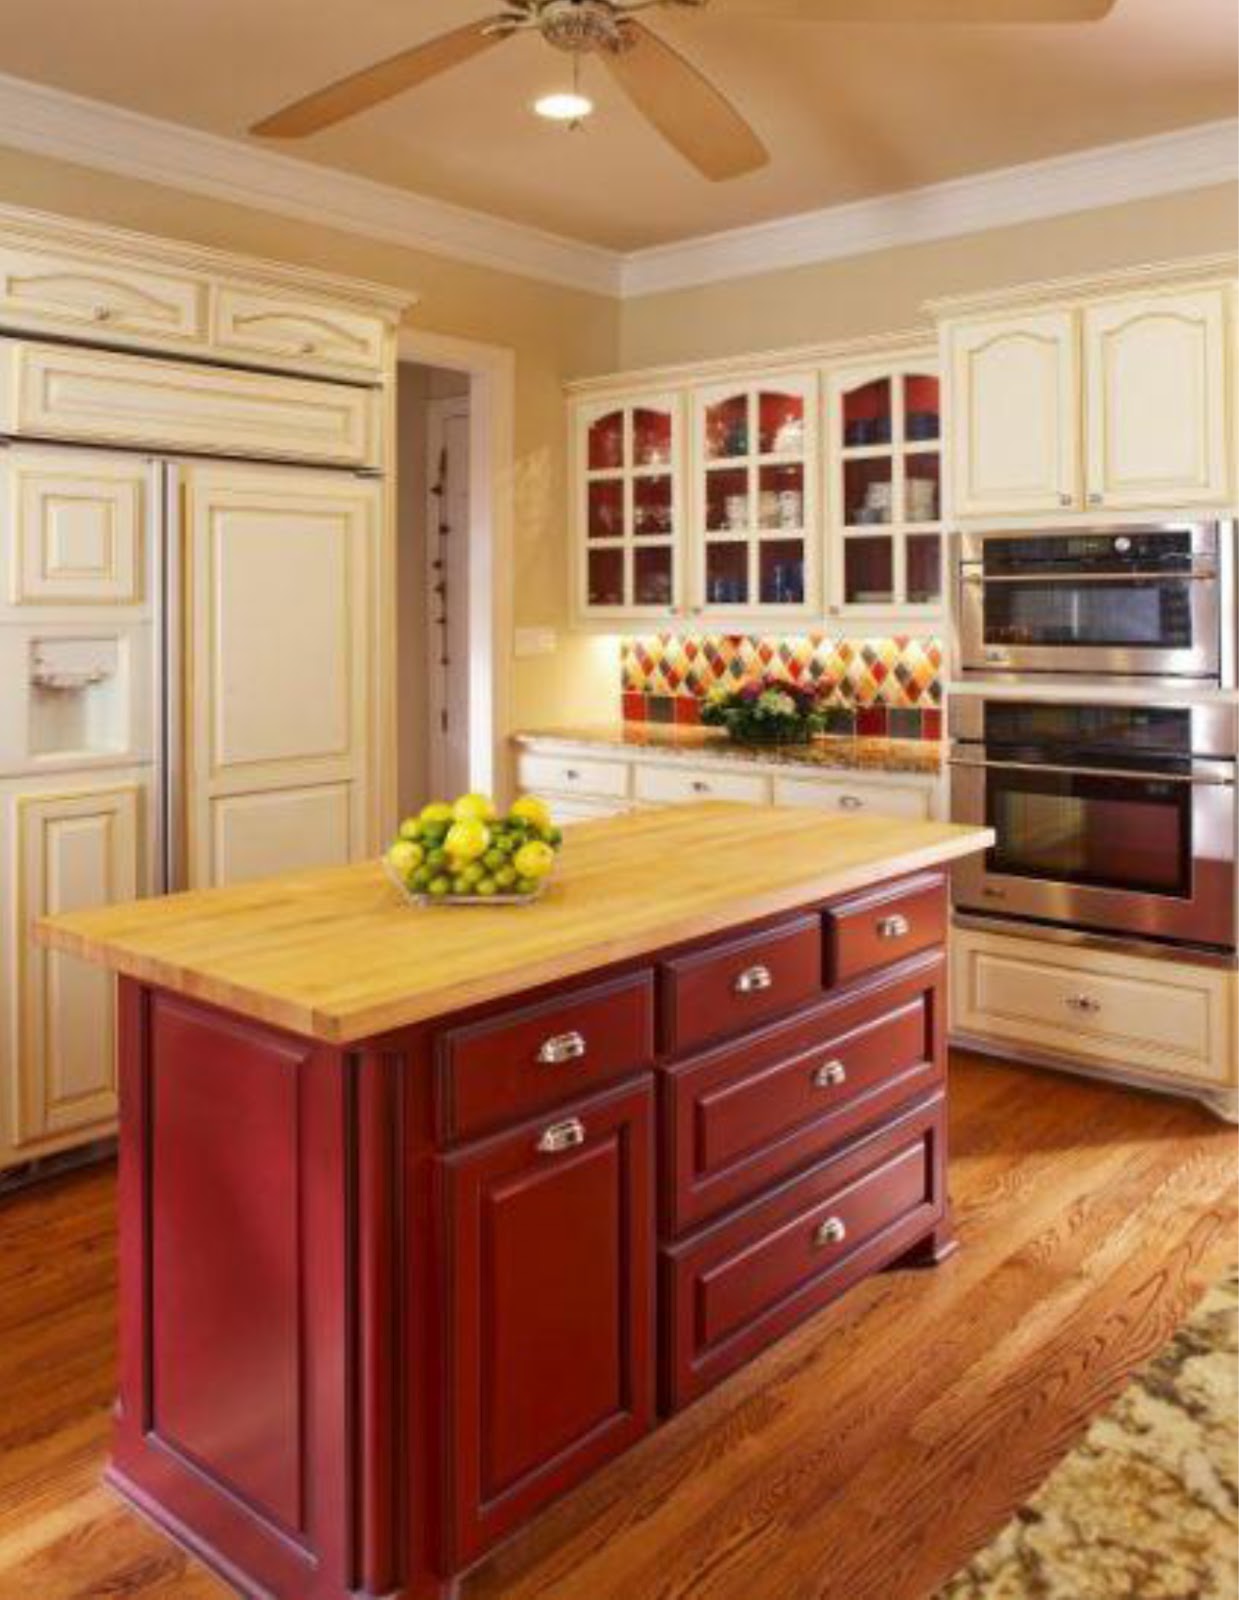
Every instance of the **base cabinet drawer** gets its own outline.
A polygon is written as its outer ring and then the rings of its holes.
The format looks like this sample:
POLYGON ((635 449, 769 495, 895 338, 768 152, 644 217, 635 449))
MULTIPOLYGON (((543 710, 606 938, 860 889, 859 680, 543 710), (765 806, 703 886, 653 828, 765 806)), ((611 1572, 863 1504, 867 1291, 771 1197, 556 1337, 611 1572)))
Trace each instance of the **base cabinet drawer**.
POLYGON ((945 1033, 945 956, 934 951, 885 981, 772 1026, 743 1042, 718 1048, 669 1069, 661 1076, 662 1232, 674 1238, 814 1162, 836 1145, 902 1106, 935 1090, 942 1083, 945 1033))
POLYGON ((836 902, 825 913, 827 944, 827 969, 830 983, 841 984, 932 947, 944 944, 947 938, 948 910, 945 877, 936 874, 925 874, 836 902))
POLYGON ((441 1159, 447 1311, 452 1334, 446 1349, 447 1438, 451 1443, 447 1487, 447 1564, 458 1571, 537 1509, 629 1446, 653 1424, 655 1380, 652 1211, 653 1093, 650 1081, 570 1104, 545 1121, 529 1123, 441 1159))
POLYGON ((663 962, 661 972, 663 1044, 668 1051, 682 1052, 719 1037, 738 1032, 806 1004, 820 994, 822 985, 821 932, 819 918, 811 915, 790 919, 769 929, 663 962))
POLYGON ((585 796, 623 800, 629 794, 628 769, 626 763, 559 755, 524 753, 518 759, 518 781, 521 789, 541 795, 585 796))
POLYGON ((439 1135, 445 1140, 468 1137, 531 1115, 606 1086, 609 1082, 652 1065, 654 1050, 653 977, 648 971, 607 984, 591 986, 540 1005, 515 1009, 442 1033, 436 1045, 436 1081, 439 1135))
POLYGON ((885 815, 927 820, 933 813, 934 792, 930 783, 880 785, 874 782, 775 777, 773 798, 776 805, 819 810, 832 814, 848 816, 885 815))
POLYGON ((760 804, 770 803, 770 780, 761 774, 721 770, 717 768, 695 768, 672 765, 637 764, 634 771, 634 791, 636 798, 647 803, 660 804, 715 800, 760 804))
POLYGON ((1186 1079, 1223 1088, 1239 1083, 1239 1009, 1236 1005, 1235 974, 1223 970, 957 928, 952 935, 952 1028, 965 1035, 992 1040, 1049 1057, 1186 1079))
POLYGON ((944 1212, 944 1100, 938 1094, 877 1134, 849 1145, 761 1201, 687 1241, 664 1249, 660 1258, 664 1409, 674 1410, 689 1402, 859 1279, 902 1255, 933 1229, 944 1212))

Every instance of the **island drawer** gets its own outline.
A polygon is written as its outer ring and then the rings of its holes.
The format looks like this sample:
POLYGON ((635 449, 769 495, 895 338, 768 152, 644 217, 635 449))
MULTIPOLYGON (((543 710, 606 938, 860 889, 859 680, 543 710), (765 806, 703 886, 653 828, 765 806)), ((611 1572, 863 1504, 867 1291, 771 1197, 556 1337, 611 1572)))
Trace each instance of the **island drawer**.
POLYGON ((938 1087, 943 1078, 945 1033, 945 957, 932 951, 876 983, 769 1027, 737 1044, 720 1047, 670 1068, 662 1078, 662 1225, 665 1236, 676 1237, 804 1167, 868 1125, 938 1087))
POLYGON ((449 1029, 438 1037, 436 1052, 438 1133, 445 1143, 520 1120, 652 1064, 654 1053, 654 1009, 652 973, 643 971, 611 982, 583 987, 538 1005, 506 1010, 476 1022, 449 1029))
POLYGON ((878 1132, 850 1144, 761 1201, 660 1254, 663 1409, 680 1409, 858 1280, 903 1255, 932 1231, 944 1212, 944 1097, 939 1092, 878 1132))
POLYGON ((939 873, 923 874, 834 902, 825 913, 827 945, 827 980, 830 985, 841 984, 927 949, 946 944, 948 914, 945 876, 939 873))
POLYGON ((661 968, 661 992, 665 1049, 679 1054, 727 1034, 744 1031, 774 1016, 808 1003, 821 994, 821 919, 812 915, 789 919, 763 931, 665 961, 661 968))

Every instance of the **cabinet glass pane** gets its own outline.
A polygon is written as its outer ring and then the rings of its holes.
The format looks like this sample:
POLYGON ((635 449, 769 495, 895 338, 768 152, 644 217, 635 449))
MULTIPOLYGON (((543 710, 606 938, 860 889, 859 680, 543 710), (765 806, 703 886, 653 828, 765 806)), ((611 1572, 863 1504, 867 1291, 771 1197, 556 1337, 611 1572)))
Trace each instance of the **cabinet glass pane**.
POLYGON ((728 398, 707 407, 705 419, 705 445, 707 458, 724 459, 746 456, 749 452, 748 397, 744 393, 728 398))
POLYGON ((622 548, 592 548, 588 553, 587 579, 588 587, 588 603, 592 606, 618 606, 624 604, 624 553, 622 548))
POLYGON ((804 548, 801 540, 763 540, 759 546, 759 599, 764 604, 800 605, 804 600, 804 548))
POLYGON ((799 463, 782 466, 763 465, 759 471, 758 523, 762 529, 783 528, 801 530, 804 526, 804 465, 799 463))
POLYGON ((788 454, 802 452, 805 446, 805 402, 801 395, 762 391, 758 397, 758 448, 761 454, 788 454))
POLYGON ((624 495, 623 482, 616 480, 601 480, 588 483, 588 494, 587 531, 590 538, 620 538, 624 532, 624 495))
POLYGON ((588 434, 588 465, 590 470, 596 471, 617 469, 623 466, 623 411, 614 411, 598 419, 590 426, 588 434))
POLYGON ((634 516, 634 532, 637 537, 666 536, 674 532, 673 521, 672 483, 670 476, 636 477, 633 482, 634 516))
POLYGON ((633 413, 633 464, 637 467, 653 467, 670 465, 672 442, 672 418, 668 412, 636 407, 633 413))
POLYGON ((942 565, 941 536, 937 533, 908 535, 906 542, 906 571, 907 601, 912 604, 927 604, 940 600, 942 589, 942 565))
POLYGON ((940 457, 935 454, 909 454, 905 461, 905 495, 904 518, 909 523, 926 523, 939 521, 941 516, 940 457))
POLYGON ((891 522, 893 498, 892 461, 890 457, 850 459, 844 463, 844 520, 849 525, 885 524, 891 522))
POLYGON ((708 531, 745 531, 751 526, 748 486, 748 471, 744 468, 710 470, 706 475, 706 527, 708 531))
POLYGON ((673 552, 669 546, 645 546, 634 551, 634 601, 637 605, 668 606, 672 603, 672 570, 673 552))
POLYGON ((842 417, 843 435, 842 443, 846 448, 889 444, 892 437, 892 386, 889 379, 880 379, 846 392, 843 397, 842 417))
POLYGON ((905 439, 910 442, 937 440, 940 436, 940 381, 934 376, 917 374, 904 377, 904 425, 905 439))
POLYGON ((712 605, 743 605, 749 602, 748 564, 748 546, 746 542, 724 541, 708 543, 706 547, 706 600, 712 605))
POLYGON ((845 599, 848 604, 888 604, 894 601, 893 565, 893 545, 888 536, 850 538, 845 541, 845 599))

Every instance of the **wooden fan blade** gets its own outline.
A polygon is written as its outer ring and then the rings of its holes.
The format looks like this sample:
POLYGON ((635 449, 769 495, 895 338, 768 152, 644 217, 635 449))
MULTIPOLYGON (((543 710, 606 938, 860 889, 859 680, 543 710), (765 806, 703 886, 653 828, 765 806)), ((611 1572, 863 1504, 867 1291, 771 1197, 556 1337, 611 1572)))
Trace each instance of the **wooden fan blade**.
POLYGON ((1107 17, 1117 0, 709 0, 709 9, 716 14, 747 15, 808 22, 1018 24, 1093 22, 1107 17))
POLYGON ((510 19, 497 18, 465 26, 403 51, 349 75, 297 101, 255 124, 250 131, 257 136, 276 138, 301 138, 351 117, 420 84, 483 53, 507 37, 506 31, 487 32, 483 29, 510 19))
POLYGON ((682 56, 639 22, 626 20, 623 30, 631 45, 616 52, 602 52, 600 58, 637 108, 692 165, 713 182, 734 178, 767 164, 770 156, 750 126, 723 95, 682 56))

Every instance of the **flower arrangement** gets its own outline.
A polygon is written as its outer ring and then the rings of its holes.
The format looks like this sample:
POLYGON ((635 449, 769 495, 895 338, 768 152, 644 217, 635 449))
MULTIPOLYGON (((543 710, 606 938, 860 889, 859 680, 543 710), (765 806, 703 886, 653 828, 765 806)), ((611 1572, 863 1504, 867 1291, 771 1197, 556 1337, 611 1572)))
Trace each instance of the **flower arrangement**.
POLYGON ((768 677, 733 687, 719 686, 710 691, 702 707, 701 718, 704 724, 724 727, 734 740, 751 743, 806 743, 825 726, 818 688, 798 685, 784 679, 768 677))

